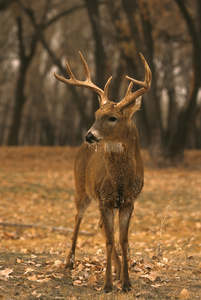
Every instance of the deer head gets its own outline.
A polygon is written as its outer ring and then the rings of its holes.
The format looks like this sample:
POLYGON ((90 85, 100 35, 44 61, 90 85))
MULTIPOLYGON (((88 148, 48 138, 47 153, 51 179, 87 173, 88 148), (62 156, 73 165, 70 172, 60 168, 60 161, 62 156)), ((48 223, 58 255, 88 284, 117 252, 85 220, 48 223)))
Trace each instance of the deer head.
POLYGON ((92 126, 87 133, 85 138, 88 143, 93 143, 98 142, 103 139, 105 141, 110 140, 117 141, 123 128, 125 128, 126 122, 129 123, 134 112, 140 108, 141 100, 141 95, 150 90, 152 75, 150 69, 145 59, 140 52, 141 59, 144 65, 145 69, 145 78, 144 82, 138 81, 133 78, 126 76, 127 79, 131 81, 128 87, 125 97, 118 103, 113 102, 108 100, 108 90, 110 82, 112 77, 109 78, 103 90, 92 83, 90 74, 88 66, 81 52, 79 52, 80 57, 83 65, 86 77, 86 80, 84 81, 77 80, 72 72, 68 63, 66 61, 66 66, 70 79, 64 78, 54 73, 55 77, 59 80, 69 85, 84 87, 90 89, 98 94, 100 108, 95 112, 96 120, 92 126), (132 93, 133 82, 142 88, 132 93))

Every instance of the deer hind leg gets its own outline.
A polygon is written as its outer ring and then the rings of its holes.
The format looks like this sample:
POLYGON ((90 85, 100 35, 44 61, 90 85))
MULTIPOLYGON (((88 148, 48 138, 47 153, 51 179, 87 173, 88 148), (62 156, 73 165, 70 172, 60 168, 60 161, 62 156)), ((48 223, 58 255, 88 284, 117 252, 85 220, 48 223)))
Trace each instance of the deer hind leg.
POLYGON ((106 264, 106 271, 104 281, 104 290, 106 293, 111 292, 113 288, 112 275, 112 266, 111 262, 114 245, 114 217, 113 210, 106 207, 100 209, 101 215, 101 221, 105 235, 106 241, 106 251, 107 255, 106 264))
POLYGON ((119 213, 120 241, 121 248, 122 254, 122 269, 121 274, 122 286, 122 290, 126 292, 130 290, 131 290, 131 285, 128 272, 128 262, 127 258, 128 244, 128 233, 129 225, 133 209, 133 205, 129 206, 120 208, 119 213))
MULTIPOLYGON (((112 254, 112 259, 114 264, 116 276, 117 276, 117 279, 120 279, 121 271, 121 262, 117 251, 115 245, 115 240, 114 243, 112 254)), ((99 226, 102 230, 104 236, 106 239, 106 236, 105 231, 101 220, 100 218, 99 225, 99 226)), ((114 212, 114 217, 116 213, 117 212, 114 212)))
POLYGON ((78 234, 80 225, 83 218, 85 212, 87 208, 91 202, 91 199, 87 196, 86 195, 84 200, 83 202, 83 197, 76 197, 75 200, 77 209, 77 213, 75 217, 75 222, 71 248, 68 255, 67 260, 67 262, 65 268, 70 269, 72 269, 75 261, 75 251, 78 234))

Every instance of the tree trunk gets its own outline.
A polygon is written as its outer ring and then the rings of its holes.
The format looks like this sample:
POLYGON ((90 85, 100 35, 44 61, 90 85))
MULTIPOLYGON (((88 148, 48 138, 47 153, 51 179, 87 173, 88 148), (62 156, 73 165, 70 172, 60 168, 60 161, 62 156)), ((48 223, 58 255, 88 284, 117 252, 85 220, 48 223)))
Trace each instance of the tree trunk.
POLYGON ((19 47, 19 56, 20 64, 17 82, 16 86, 15 103, 14 111, 10 130, 10 134, 9 134, 7 143, 9 146, 18 145, 18 137, 21 123, 21 119, 24 105, 26 100, 25 97, 24 93, 26 77, 28 68, 34 55, 36 47, 37 39, 36 40, 36 35, 32 36, 30 47, 29 54, 26 54, 25 45, 23 38, 23 34, 22 21, 21 16, 17 16, 16 21, 18 30, 17 35, 18 35, 19 47))
POLYGON ((13 112, 12 122, 9 135, 7 144, 10 146, 17 145, 18 145, 18 137, 21 121, 22 113, 25 102, 24 87, 25 85, 26 73, 28 65, 26 61, 22 61, 21 64, 19 71, 19 74, 16 87, 15 101, 14 114, 13 112))
POLYGON ((195 120, 198 111, 197 102, 197 96, 200 85, 201 71, 201 60, 200 56, 201 50, 201 40, 199 34, 193 21, 182 0, 176 0, 176 1, 185 20, 190 36, 192 40, 193 50, 193 73, 191 86, 189 95, 187 97, 187 102, 184 108, 180 113, 178 120, 177 129, 172 142, 170 146, 168 155, 171 161, 175 161, 183 159, 183 154, 185 147, 189 131, 192 126, 192 124, 195 120))
MULTIPOLYGON (((108 78, 106 78, 107 70, 107 58, 103 45, 103 40, 100 23, 99 16, 99 12, 98 1, 90 0, 85 0, 85 4, 87 8, 88 12, 89 19, 91 23, 91 25, 93 36, 95 43, 95 54, 96 74, 96 82, 97 86, 103 88, 108 78)), ((97 95, 94 94, 93 101, 93 111, 97 110, 99 106, 98 103, 97 95)))

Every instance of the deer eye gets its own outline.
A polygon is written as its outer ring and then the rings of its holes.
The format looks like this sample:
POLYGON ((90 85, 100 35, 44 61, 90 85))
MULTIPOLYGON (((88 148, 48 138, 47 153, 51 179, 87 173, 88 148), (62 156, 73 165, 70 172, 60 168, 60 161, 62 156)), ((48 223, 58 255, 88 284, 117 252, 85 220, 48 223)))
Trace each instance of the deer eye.
POLYGON ((109 123, 110 122, 114 122, 117 121, 117 117, 116 116, 112 116, 108 118, 109 123))

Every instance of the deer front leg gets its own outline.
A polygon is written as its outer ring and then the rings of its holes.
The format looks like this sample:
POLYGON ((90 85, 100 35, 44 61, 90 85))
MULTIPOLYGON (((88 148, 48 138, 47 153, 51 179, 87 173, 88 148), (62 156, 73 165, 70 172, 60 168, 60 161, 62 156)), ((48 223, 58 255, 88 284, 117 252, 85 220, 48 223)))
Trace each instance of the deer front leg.
POLYGON ((85 198, 81 197, 78 198, 78 197, 75 198, 77 209, 77 213, 75 217, 75 222, 71 248, 68 255, 67 260, 67 264, 66 262, 65 268, 70 269, 68 270, 72 269, 75 261, 75 251, 78 234, 80 225, 83 218, 84 213, 91 202, 91 200, 86 196, 85 198), (82 202, 83 198, 85 201, 82 202))
POLYGON ((79 212, 76 214, 75 221, 74 231, 73 233, 71 249, 70 250, 67 258, 67 262, 65 266, 65 268, 69 269, 69 270, 73 268, 74 263, 75 259, 75 251, 77 239, 78 234, 79 230, 79 227, 83 217, 83 215, 80 215, 79 212))
POLYGON ((127 252, 128 250, 128 232, 130 220, 132 213, 133 209, 133 205, 129 206, 128 206, 120 208, 119 213, 120 241, 121 248, 122 254, 122 269, 121 274, 122 286, 122 290, 126 292, 130 290, 131 290, 131 285, 129 277, 128 268, 127 252))
POLYGON ((106 251, 107 255, 106 264, 106 271, 104 281, 104 292, 109 293, 107 292, 111 292, 113 288, 112 275, 112 264, 111 262, 113 249, 114 247, 114 217, 113 210, 108 208, 103 207, 105 208, 100 208, 101 218, 102 225, 105 233, 106 243, 106 251))

